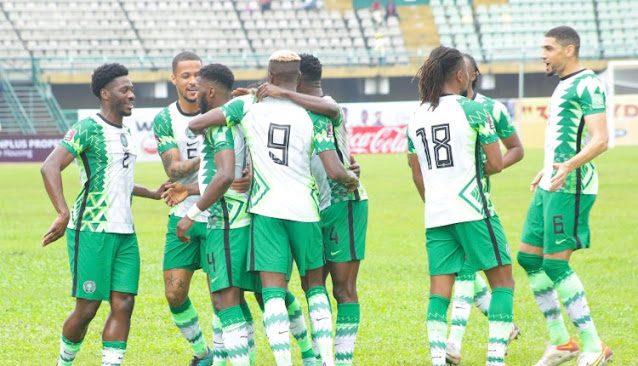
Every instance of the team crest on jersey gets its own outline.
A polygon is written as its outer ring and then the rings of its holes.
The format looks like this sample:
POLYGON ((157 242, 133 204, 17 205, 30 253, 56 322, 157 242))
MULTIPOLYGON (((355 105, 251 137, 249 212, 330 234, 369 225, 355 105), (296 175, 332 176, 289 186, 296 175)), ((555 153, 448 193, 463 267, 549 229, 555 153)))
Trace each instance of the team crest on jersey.
POLYGON ((83 288, 84 292, 89 293, 94 293, 96 289, 96 285, 94 281, 85 281, 83 285, 83 288))
POLYGON ((495 127, 494 122, 491 116, 489 115, 488 114, 487 119, 488 120, 491 130, 495 130, 495 127))
POLYGON ((188 127, 185 130, 185 134, 189 139, 193 139, 197 137, 188 127))
POLYGON ((128 146, 128 142, 126 136, 124 134, 120 134, 120 139, 123 146, 126 147, 128 146))
POLYGON ((77 132, 77 130, 75 129, 70 129, 65 135, 63 139, 63 141, 67 142, 71 142, 76 134, 77 132))

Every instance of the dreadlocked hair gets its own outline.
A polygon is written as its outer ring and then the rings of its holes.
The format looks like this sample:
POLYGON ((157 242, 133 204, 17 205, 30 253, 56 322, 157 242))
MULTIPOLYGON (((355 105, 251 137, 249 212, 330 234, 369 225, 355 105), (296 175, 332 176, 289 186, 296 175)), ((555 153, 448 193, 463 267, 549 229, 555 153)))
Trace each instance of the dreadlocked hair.
POLYGON ((429 58, 427 59, 416 74, 415 78, 419 78, 419 97, 422 103, 429 103, 433 111, 438 106, 442 88, 445 82, 450 74, 457 71, 461 63, 464 62, 462 54, 456 49, 442 46, 440 46, 431 51, 429 58))

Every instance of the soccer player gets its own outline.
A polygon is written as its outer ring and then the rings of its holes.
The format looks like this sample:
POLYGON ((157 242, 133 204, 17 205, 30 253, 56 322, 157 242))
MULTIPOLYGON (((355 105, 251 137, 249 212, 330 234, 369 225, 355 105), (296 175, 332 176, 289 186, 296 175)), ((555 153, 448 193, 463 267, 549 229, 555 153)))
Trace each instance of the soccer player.
MULTIPOLYGON (((452 323, 446 346, 446 360, 455 365, 460 363, 462 340, 470 314, 472 302, 486 316, 488 316, 491 293, 482 277, 477 275, 475 270, 466 262, 456 278, 454 286, 454 296, 452 306, 451 321, 452 323)), ((523 146, 513 125, 506 107, 500 102, 476 92, 475 88, 480 72, 474 58, 468 54, 463 54, 470 76, 470 83, 464 96, 481 103, 489 113, 494 123, 496 132, 506 149, 503 158, 503 165, 504 169, 516 163, 522 159, 524 154, 523 146)), ((519 333, 518 327, 512 323, 512 328, 509 338, 509 342, 517 337, 519 333)), ((487 188, 489 192, 490 186, 488 181, 487 188)))
POLYGON ((131 195, 159 200, 164 184, 154 191, 134 184, 134 167, 136 155, 129 127, 123 125, 123 117, 131 115, 134 100, 133 85, 127 76, 129 71, 119 63, 101 65, 93 71, 91 85, 93 93, 100 101, 100 112, 75 124, 44 162, 41 171, 47 193, 58 215, 52 225, 43 237, 42 245, 46 246, 60 238, 66 229, 67 245, 72 276, 72 296, 76 298, 75 308, 64 323, 60 344, 59 366, 72 365, 92 320, 103 301, 109 301, 111 309, 102 332, 102 365, 120 365, 124 356, 139 281, 140 261, 138 245, 132 219, 131 204, 131 195), (70 214, 64 198, 61 173, 74 159, 78 161, 83 185, 70 214))
MULTIPOLYGON (((329 178, 319 156, 315 154, 311 158, 311 171, 317 183, 320 195, 321 224, 324 248, 328 268, 333 284, 333 294, 337 302, 337 322, 335 338, 335 351, 336 365, 351 365, 360 318, 360 309, 356 287, 357 276, 360 262, 364 257, 368 211, 367 194, 361 185, 351 193, 345 185, 335 182, 329 178)), ((334 99, 324 95, 321 83, 322 73, 322 65, 317 57, 307 54, 300 54, 300 65, 301 77, 296 93, 268 84, 263 85, 258 91, 257 95, 259 99, 267 95, 289 99, 307 109, 317 113, 330 115, 335 129, 334 140, 338 155, 345 168, 353 167, 355 162, 350 153, 347 137, 347 132, 341 111, 334 99), (320 101, 324 102, 327 106, 317 105, 320 101), (333 112, 329 106, 336 107, 333 112)))
MULTIPOLYGON (((213 361, 213 353, 203 337, 196 310, 188 296, 191 281, 194 271, 202 267, 205 256, 204 251, 207 232, 206 225, 208 210, 199 216, 189 233, 191 240, 185 244, 180 241, 175 234, 176 224, 200 197, 195 194, 171 209, 168 220, 163 263, 165 290, 165 295, 175 324, 190 344, 194 353, 191 365, 210 366, 213 361)), ((166 174, 171 181, 183 184, 197 183, 197 173, 200 163, 199 150, 203 140, 202 136, 191 133, 188 129, 188 121, 199 113, 197 102, 196 76, 202 66, 201 58, 193 52, 186 51, 178 54, 173 58, 171 81, 177 90, 178 100, 159 112, 154 119, 153 126, 158 146, 158 152, 161 158, 166 174)))
POLYGON ((469 75, 462 55, 458 50, 441 46, 433 50, 419 71, 419 92, 422 103, 408 123, 408 136, 409 156, 414 182, 425 204, 426 244, 431 282, 427 319, 427 325, 432 364, 436 366, 445 366, 446 359, 447 312, 455 276, 462 268, 466 257, 471 268, 485 271, 493 291, 489 311, 489 336, 487 366, 503 365, 507 341, 511 330, 514 281, 512 277, 510 253, 502 227, 488 194, 486 176, 499 173, 503 167, 499 144, 490 115, 481 104, 460 96, 469 86, 469 75))
POLYGON ((573 251, 590 247, 589 214, 598 192, 598 177, 592 160, 607 149, 608 137, 605 110, 605 94, 603 84, 592 71, 582 68, 579 59, 580 38, 577 32, 570 27, 560 26, 547 31, 543 40, 541 58, 545 64, 547 76, 558 75, 560 81, 551 98, 549 117, 545 134, 545 151, 544 166, 531 183, 531 190, 535 192, 527 213, 517 259, 527 274, 536 300, 547 322, 549 330, 549 344, 536 366, 547 366, 558 365, 577 356, 580 348, 567 332, 560 309, 559 298, 564 305, 583 342, 583 351, 576 362, 578 366, 606 365, 612 356, 612 352, 599 337, 588 306, 583 285, 568 263, 573 251), (584 145, 585 129, 589 132, 589 142, 584 145))
MULTIPOLYGON (((260 272, 264 305, 264 325, 277 365, 291 365, 288 316, 285 303, 286 276, 290 270, 290 261, 294 258, 301 276, 306 275, 310 288, 307 292, 311 320, 323 362, 327 366, 334 365, 332 347, 332 326, 330 309, 322 275, 324 262, 321 241, 318 200, 314 179, 310 172, 310 156, 313 151, 318 153, 324 164, 329 178, 346 185, 352 190, 358 185, 358 180, 354 173, 345 169, 337 156, 332 138, 332 126, 327 118, 307 111, 288 100, 266 98, 259 103, 254 103, 255 97, 250 95, 235 99, 223 106, 193 119, 189 124, 190 130, 199 131, 213 125, 240 125, 245 133, 253 162, 253 184, 249 201, 249 210, 254 215, 251 229, 250 270, 260 272)), ((292 51, 276 51, 269 59, 268 82, 292 91, 296 90, 299 76, 299 56, 292 51)))

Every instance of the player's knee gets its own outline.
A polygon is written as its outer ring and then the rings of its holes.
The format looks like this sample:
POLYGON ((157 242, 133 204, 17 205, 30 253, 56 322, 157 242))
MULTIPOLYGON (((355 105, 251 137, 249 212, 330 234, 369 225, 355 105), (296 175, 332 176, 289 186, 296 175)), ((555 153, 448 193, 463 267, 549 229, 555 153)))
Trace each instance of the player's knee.
POLYGON ((133 311, 135 300, 135 296, 132 294, 127 294, 129 295, 121 296, 111 300, 111 309, 112 313, 116 314, 127 315, 129 318, 133 311))
POLYGON ((333 284, 333 294, 338 303, 348 303, 357 302, 357 296, 356 283, 353 281, 335 281, 333 284))
POLYGON ((167 290, 165 293, 166 299, 170 307, 176 308, 180 306, 185 302, 187 297, 187 293, 185 291, 171 290, 167 290))
POLYGON ((73 315, 78 318, 82 322, 86 324, 90 322, 95 316, 99 308, 100 302, 95 303, 91 302, 92 303, 86 303, 81 305, 77 305, 73 312, 73 315))
POLYGON ((519 251, 517 255, 517 260, 520 266, 528 273, 532 273, 541 270, 543 267, 543 257, 538 255, 532 254, 527 253, 519 251))

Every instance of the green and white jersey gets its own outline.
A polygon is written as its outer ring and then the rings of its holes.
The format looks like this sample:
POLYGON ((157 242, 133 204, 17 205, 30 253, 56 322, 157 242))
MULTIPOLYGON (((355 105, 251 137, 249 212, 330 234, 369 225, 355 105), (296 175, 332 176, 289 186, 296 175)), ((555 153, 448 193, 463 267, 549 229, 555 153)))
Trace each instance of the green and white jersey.
MULTIPOLYGON (((554 174, 553 164, 567 161, 579 152, 585 144, 584 142, 586 130, 584 117, 591 114, 604 113, 606 100, 604 86, 598 77, 590 70, 585 69, 562 78, 551 97, 548 120, 545 132, 545 143, 544 174, 538 186, 546 190, 549 188, 551 178, 554 174)), ((564 186, 560 188, 558 192, 577 194, 597 194, 598 188, 598 178, 594 163, 590 161, 567 175, 564 186)))
POLYGON ((126 126, 117 126, 104 119, 99 113, 78 122, 68 131, 60 143, 64 147, 76 158, 80 171, 80 177, 82 188, 72 209, 68 228, 78 231, 84 231, 127 234, 134 233, 134 228, 131 209, 131 203, 134 184, 134 167, 136 159, 136 150, 131 137, 130 129, 126 126))
MULTIPOLYGON (((348 192, 348 188, 344 185, 331 180, 327 175, 320 158, 317 154, 313 154, 311 158, 311 171, 317 183, 320 197, 320 210, 322 211, 332 204, 352 200, 368 200, 367 194, 362 184, 353 192, 348 192)), ((338 155, 346 170, 350 165, 350 151, 347 136, 347 130, 343 118, 341 107, 339 107, 340 112, 337 118, 331 121, 334 127, 334 141, 338 155)), ((329 96, 324 96, 324 98, 338 104, 335 100, 329 96)))
POLYGON ((433 112, 427 103, 420 106, 410 120, 407 129, 409 154, 417 153, 425 186, 425 220, 427 229, 456 223, 480 220, 496 214, 491 202, 481 161, 481 146, 498 141, 490 114, 484 108, 482 104, 457 95, 443 95, 438 106, 433 112))
MULTIPOLYGON (((217 171, 214 159, 216 153, 225 149, 234 150, 235 158, 235 178, 242 177, 242 171, 246 166, 247 150, 243 133, 237 126, 214 126, 209 128, 205 132, 199 172, 198 176, 200 193, 204 192, 217 171)), ((209 208, 208 229, 234 229, 248 226, 251 222, 251 218, 247 210, 248 193, 239 193, 232 189, 228 189, 224 196, 209 208)))
MULTIPOLYGON (((179 149, 179 160, 184 161, 198 156, 202 146, 203 136, 193 134, 188 128, 188 122, 200 113, 188 114, 181 110, 178 103, 174 102, 165 108, 156 115, 154 119, 153 126, 155 136, 158 147, 158 154, 160 155, 170 149, 175 148, 179 149)), ((193 195, 188 197, 181 203, 175 206, 170 210, 170 214, 180 217, 184 217, 189 209, 198 201, 199 195, 193 195)), ((198 182, 198 172, 193 173, 180 179, 175 182, 185 185, 196 183, 198 182)), ((206 222, 208 217, 208 211, 204 211, 195 221, 202 222, 206 222)))
POLYGON ((505 139, 513 135, 516 131, 512 123, 511 118, 506 106, 499 101, 475 92, 473 99, 483 105, 487 112, 489 112, 494 123, 495 129, 500 140, 505 139))
POLYGON ((256 104, 254 96, 244 96, 233 100, 221 107, 229 126, 240 124, 250 151, 253 165, 253 179, 249 203, 249 212, 270 217, 301 222, 319 222, 318 197, 315 180, 310 171, 310 157, 313 152, 317 153, 335 148, 333 140, 332 124, 328 118, 309 112, 292 102, 284 99, 267 98, 256 104))

